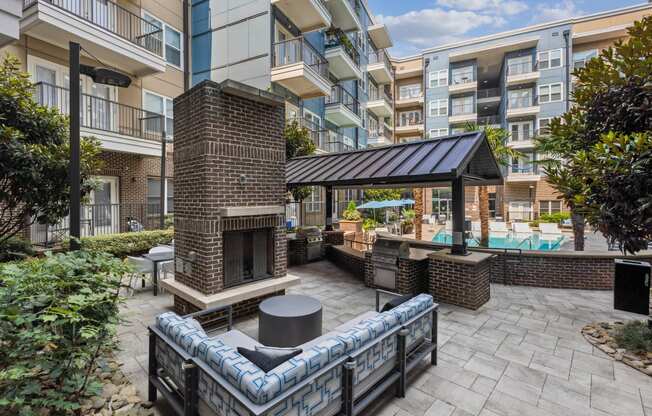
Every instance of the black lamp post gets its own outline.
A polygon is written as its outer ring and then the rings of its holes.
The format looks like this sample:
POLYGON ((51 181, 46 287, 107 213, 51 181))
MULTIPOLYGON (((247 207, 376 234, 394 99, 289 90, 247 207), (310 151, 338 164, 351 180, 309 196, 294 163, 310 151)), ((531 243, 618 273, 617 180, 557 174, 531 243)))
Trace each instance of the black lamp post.
POLYGON ((81 45, 75 42, 69 42, 69 62, 70 84, 69 100, 70 116, 70 142, 71 152, 70 169, 71 191, 70 202, 70 224, 69 228, 71 240, 70 246, 71 250, 80 250, 79 240, 81 232, 80 224, 81 218, 81 198, 80 135, 80 100, 81 96, 80 85, 80 73, 91 77, 95 83, 116 86, 124 88, 128 87, 131 82, 129 76, 108 68, 96 68, 85 65, 80 65, 80 55, 81 45))

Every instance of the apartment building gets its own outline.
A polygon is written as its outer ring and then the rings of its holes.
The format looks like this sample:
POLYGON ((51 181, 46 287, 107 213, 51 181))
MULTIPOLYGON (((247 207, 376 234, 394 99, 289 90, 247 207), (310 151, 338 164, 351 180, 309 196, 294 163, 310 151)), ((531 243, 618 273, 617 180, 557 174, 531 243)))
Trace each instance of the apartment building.
MULTIPOLYGON (((82 209, 82 235, 127 231, 127 218, 134 218, 145 226, 158 223, 162 135, 164 130, 168 141, 173 141, 173 98, 183 92, 186 76, 187 62, 184 44, 184 0, 10 0, 1 7, 0 19, 11 19, 18 32, 0 37, 0 53, 15 55, 36 84, 34 96, 42 104, 59 108, 64 114, 69 112, 69 40, 82 44, 81 63, 95 67, 111 67, 129 75, 132 81, 128 89, 94 83, 90 77, 81 75, 81 135, 99 138, 102 149, 103 169, 96 179, 101 186, 90 195, 88 203, 82 209)), ((67 225, 64 221, 55 227, 36 225, 29 230, 29 237, 37 244, 67 233, 67 225)), ((171 213, 173 189, 172 144, 168 144, 166 211, 171 213)))
MULTIPOLYGON (((627 28, 635 21, 652 13, 652 5, 644 4, 581 17, 575 17, 428 49, 416 56, 391 60, 395 70, 395 138, 397 142, 425 138, 435 138, 463 131, 468 122, 504 128, 510 133, 508 145, 520 151, 523 156, 510 161, 505 168, 505 185, 490 189, 490 215, 510 220, 532 219, 542 214, 558 212, 566 209, 548 182, 537 161, 544 157, 534 150, 533 136, 545 133, 550 120, 568 110, 572 102, 572 72, 617 40, 625 37, 627 28)), ((424 209, 427 214, 449 216, 451 207, 451 189, 438 188, 426 190, 424 209)), ((467 207, 472 218, 477 218, 478 199, 472 188, 467 191, 467 207)))
MULTIPOLYGON (((245 3, 234 0, 219 1, 199 0, 192 4, 192 44, 193 48, 192 83, 208 79, 220 82, 226 79, 231 79, 281 95, 286 98, 286 117, 288 122, 296 121, 308 129, 319 152, 339 152, 392 143, 393 101, 391 87, 394 75, 386 49, 393 46, 386 26, 375 22, 365 0, 256 0, 245 3)), ((316 190, 303 206, 309 222, 323 221, 323 196, 321 190, 316 190)), ((347 201, 360 199, 360 191, 342 192, 337 195, 339 212, 347 201)))

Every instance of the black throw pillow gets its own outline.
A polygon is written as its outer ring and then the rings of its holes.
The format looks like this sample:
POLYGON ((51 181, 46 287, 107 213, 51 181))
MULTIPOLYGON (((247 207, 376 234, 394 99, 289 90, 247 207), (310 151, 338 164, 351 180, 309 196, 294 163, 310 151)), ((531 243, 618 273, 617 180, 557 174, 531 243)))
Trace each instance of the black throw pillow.
POLYGON ((414 295, 410 294, 409 295, 399 296, 401 297, 396 297, 392 299, 384 305, 381 311, 381 312, 385 312, 390 310, 406 302, 414 297, 414 295))
POLYGON ((275 351, 266 351, 265 348, 257 348, 257 350, 252 350, 238 346, 237 351, 246 358, 266 373, 270 371, 288 360, 302 353, 302 349, 287 349, 287 353, 279 353, 279 349, 272 349, 275 351))

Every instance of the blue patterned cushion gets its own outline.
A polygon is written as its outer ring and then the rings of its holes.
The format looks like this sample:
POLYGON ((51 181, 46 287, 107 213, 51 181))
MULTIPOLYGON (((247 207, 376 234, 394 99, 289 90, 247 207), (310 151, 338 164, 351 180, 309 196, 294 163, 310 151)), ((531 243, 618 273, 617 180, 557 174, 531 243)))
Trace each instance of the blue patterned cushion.
POLYGON ((337 338, 343 341, 347 345, 346 352, 349 353, 357 350, 371 341, 377 338, 387 331, 393 328, 399 323, 396 315, 390 312, 383 312, 371 318, 365 319, 354 326, 338 335, 337 338))
POLYGON ((197 346, 203 341, 209 339, 197 321, 191 318, 183 318, 172 312, 167 312, 157 317, 157 326, 169 337, 177 344, 181 346, 188 353, 193 356, 197 356, 197 346))
POLYGON ((425 310, 429 307, 433 305, 433 299, 431 295, 421 294, 398 306, 390 311, 389 312, 394 314, 398 320, 400 324, 404 324, 419 313, 425 310))

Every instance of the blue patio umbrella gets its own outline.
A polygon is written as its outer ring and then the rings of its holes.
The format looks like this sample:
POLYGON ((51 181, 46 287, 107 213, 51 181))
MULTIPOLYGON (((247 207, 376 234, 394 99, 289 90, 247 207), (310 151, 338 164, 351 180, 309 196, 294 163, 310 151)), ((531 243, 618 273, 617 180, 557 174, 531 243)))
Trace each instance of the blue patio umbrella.
POLYGON ((375 209, 382 208, 381 203, 380 201, 371 201, 364 203, 356 207, 356 209, 375 209))

